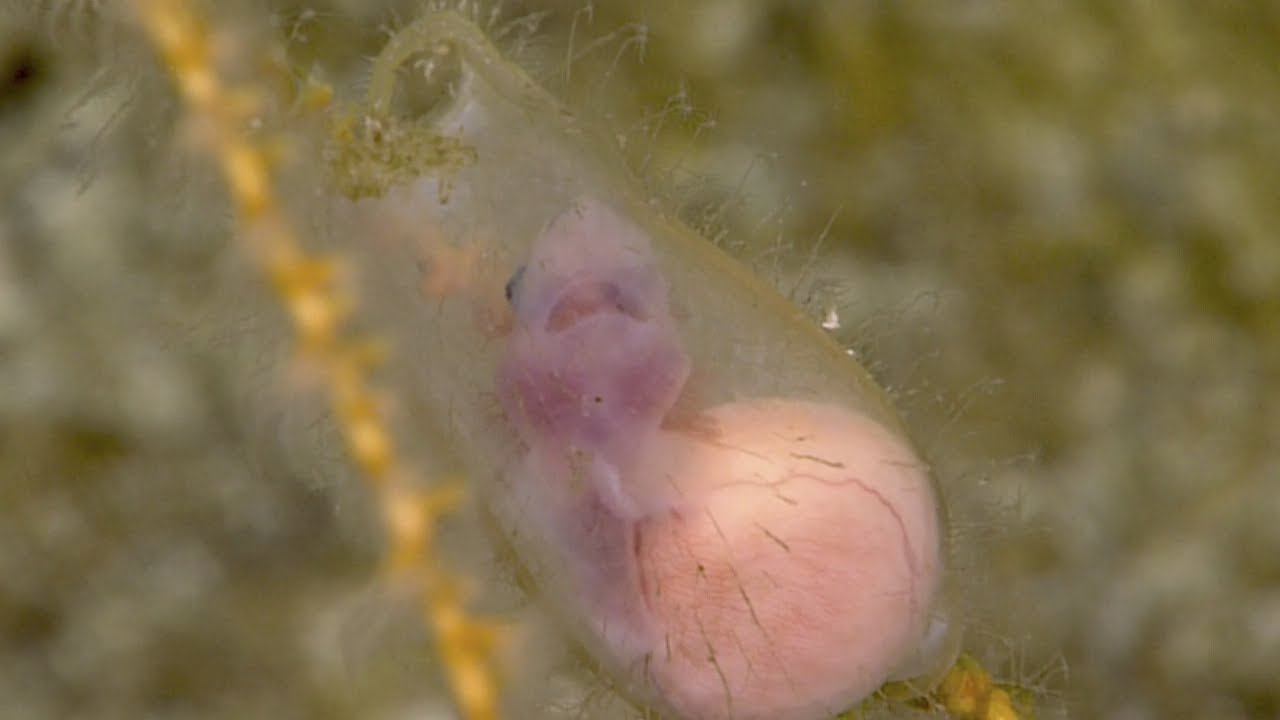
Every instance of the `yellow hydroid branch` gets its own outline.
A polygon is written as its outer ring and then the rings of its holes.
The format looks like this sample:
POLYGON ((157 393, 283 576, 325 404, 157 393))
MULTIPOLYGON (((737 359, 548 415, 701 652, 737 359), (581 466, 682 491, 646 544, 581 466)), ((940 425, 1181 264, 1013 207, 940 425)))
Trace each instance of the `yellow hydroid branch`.
POLYGON ((496 639, 493 627, 470 617, 464 609, 464 594, 457 578, 441 566, 432 545, 436 520, 458 501, 458 483, 450 483, 445 490, 424 491, 401 462, 367 373, 380 356, 376 347, 355 341, 344 333, 343 323, 353 302, 336 281, 336 261, 310 256, 299 243, 290 220, 273 188, 268 147, 249 138, 243 128, 255 105, 253 88, 226 85, 215 67, 208 28, 184 0, 137 0, 137 9, 144 26, 178 88, 210 154, 219 162, 235 207, 241 235, 289 313, 301 350, 320 369, 351 455, 371 489, 378 497, 387 539, 386 566, 391 575, 418 579, 422 584, 423 612, 438 645, 454 699, 462 716, 471 720, 490 720, 497 717, 497 683, 491 662, 496 639))

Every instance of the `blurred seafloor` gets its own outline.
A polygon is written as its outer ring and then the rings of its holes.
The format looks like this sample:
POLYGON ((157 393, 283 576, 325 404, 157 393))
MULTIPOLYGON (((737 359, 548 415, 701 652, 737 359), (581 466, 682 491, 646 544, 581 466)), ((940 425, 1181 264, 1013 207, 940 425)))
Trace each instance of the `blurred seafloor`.
MULTIPOLYGON (((518 20, 506 44, 544 83, 618 134, 658 195, 683 196, 691 223, 725 206, 722 241, 779 278, 802 274, 818 241, 822 258, 799 294, 818 317, 836 308, 843 339, 892 391, 939 474, 953 511, 959 602, 970 628, 966 646, 1000 676, 1033 690, 1045 718, 1280 718, 1280 94, 1280 4, 1259 2, 761 1, 502 3, 495 18, 518 20)), ((224 189, 194 146, 169 86, 122 6, 104 1, 3 0, 0 10, 0 718, 447 717, 438 671, 413 614, 377 588, 378 527, 322 412, 294 399, 280 365, 289 331, 234 241, 224 189)), ((418 12, 415 2, 320 1, 216 5, 242 77, 274 90, 315 68, 352 102, 386 33, 418 12)), ((306 118, 279 125, 310 138, 306 118)))

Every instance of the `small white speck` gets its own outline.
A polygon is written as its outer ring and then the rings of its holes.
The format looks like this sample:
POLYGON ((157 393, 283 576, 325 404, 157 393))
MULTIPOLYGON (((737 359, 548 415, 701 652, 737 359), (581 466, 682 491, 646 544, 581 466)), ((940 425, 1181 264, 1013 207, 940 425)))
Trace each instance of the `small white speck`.
POLYGON ((827 309, 823 320, 821 324, 821 328, 831 331, 837 330, 841 327, 840 320, 836 308, 833 306, 827 309))

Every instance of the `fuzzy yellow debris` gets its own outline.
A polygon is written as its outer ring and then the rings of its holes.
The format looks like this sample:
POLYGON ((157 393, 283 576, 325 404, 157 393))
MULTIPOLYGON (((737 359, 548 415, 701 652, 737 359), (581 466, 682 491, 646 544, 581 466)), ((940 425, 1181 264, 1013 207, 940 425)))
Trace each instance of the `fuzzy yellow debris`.
POLYGON ((1018 711, 1009 692, 995 683, 988 672, 981 667, 977 660, 968 655, 962 655, 934 693, 950 715, 957 720, 1019 720, 1025 716, 1018 711))

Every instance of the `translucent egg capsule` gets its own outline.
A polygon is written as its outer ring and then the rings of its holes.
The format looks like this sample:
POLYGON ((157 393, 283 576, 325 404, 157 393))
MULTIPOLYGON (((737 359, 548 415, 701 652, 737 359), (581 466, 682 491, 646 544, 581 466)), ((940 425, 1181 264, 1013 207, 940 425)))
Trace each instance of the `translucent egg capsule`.
POLYGON ((501 57, 478 30, 457 15, 438 12, 401 31, 379 58, 372 78, 370 122, 383 137, 434 138, 428 145, 455 159, 362 192, 341 208, 341 233, 369 251, 370 293, 398 338, 399 366, 420 402, 421 441, 452 454, 474 483, 547 611, 632 703, 665 716, 695 720, 744 719, 819 720, 848 709, 887 681, 918 675, 943 662, 953 629, 938 610, 944 555, 940 503, 928 468, 914 451, 881 388, 803 313, 708 242, 650 205, 592 130, 501 57), (429 80, 446 87, 425 119, 396 120, 390 111, 397 67, 420 55, 429 80))

